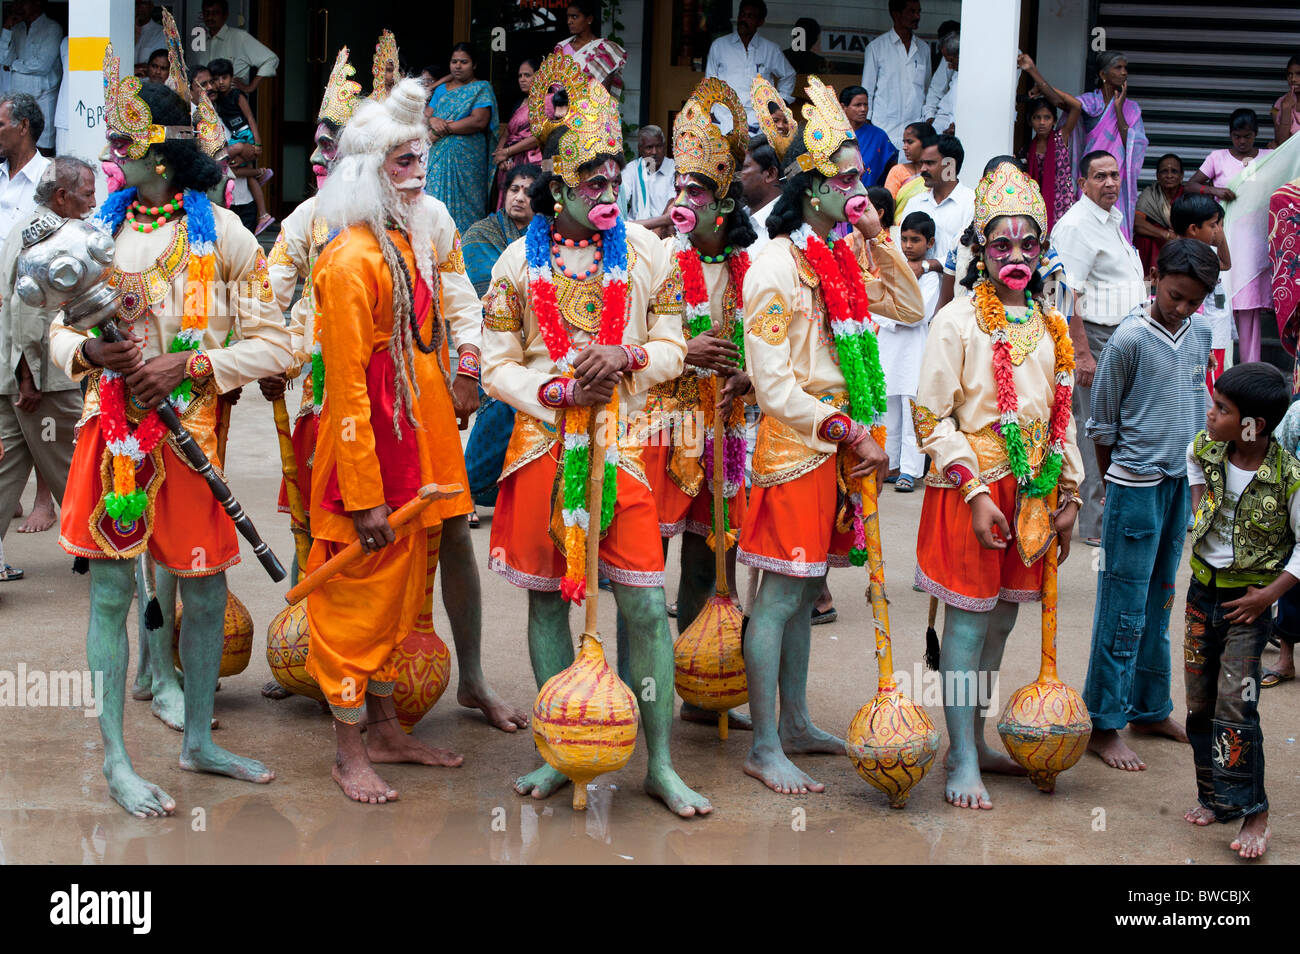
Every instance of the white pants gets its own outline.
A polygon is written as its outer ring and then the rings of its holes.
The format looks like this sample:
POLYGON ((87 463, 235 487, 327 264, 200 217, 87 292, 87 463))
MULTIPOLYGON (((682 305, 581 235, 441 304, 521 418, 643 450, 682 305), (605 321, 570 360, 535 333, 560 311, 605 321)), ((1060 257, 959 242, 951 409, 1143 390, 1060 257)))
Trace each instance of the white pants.
POLYGON ((919 479, 924 472, 924 456, 917 446, 911 413, 911 403, 914 397, 909 395, 892 395, 887 398, 885 425, 887 430, 885 450, 889 458, 890 470, 898 469, 900 473, 919 479))

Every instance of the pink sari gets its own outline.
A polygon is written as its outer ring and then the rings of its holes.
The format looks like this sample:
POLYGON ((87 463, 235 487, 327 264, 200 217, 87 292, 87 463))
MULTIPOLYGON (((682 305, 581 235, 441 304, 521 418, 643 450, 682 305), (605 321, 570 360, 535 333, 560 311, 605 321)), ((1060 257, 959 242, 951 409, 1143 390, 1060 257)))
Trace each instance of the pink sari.
MULTIPOLYGON (((507 135, 504 145, 509 147, 527 138, 532 135, 529 120, 528 101, 525 96, 507 123, 507 135)), ((505 190, 505 180, 511 168, 526 163, 541 163, 542 157, 540 149, 534 148, 525 152, 514 155, 504 164, 498 166, 496 179, 497 189, 499 194, 496 208, 500 210, 504 206, 505 190)))
POLYGON ((1029 144, 1026 157, 1028 173, 1039 185, 1046 206, 1049 233, 1055 223, 1076 201, 1075 179, 1072 173, 1072 160, 1070 146, 1058 128, 1052 131, 1046 151, 1040 157, 1032 140, 1029 144))

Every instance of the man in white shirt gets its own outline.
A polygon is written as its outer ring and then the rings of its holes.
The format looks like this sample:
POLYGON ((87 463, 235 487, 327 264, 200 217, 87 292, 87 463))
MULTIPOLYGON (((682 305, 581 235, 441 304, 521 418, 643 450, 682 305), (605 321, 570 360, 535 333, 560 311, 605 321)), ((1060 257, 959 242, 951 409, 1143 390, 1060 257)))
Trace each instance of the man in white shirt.
POLYGON ((1056 223, 1049 238, 1065 267, 1068 284, 1074 293, 1074 312, 1069 322, 1076 363, 1073 408, 1086 477, 1079 489, 1083 500, 1076 525, 1085 544, 1099 546, 1104 488, 1098 469, 1093 442, 1086 437, 1086 424, 1091 412, 1091 386, 1098 359, 1118 324, 1148 297, 1140 257, 1122 232, 1123 214, 1116 206, 1120 190, 1120 171, 1115 158, 1101 149, 1085 155, 1079 163, 1081 197, 1056 223))
POLYGON ((618 203, 625 219, 654 230, 671 227, 671 223, 667 215, 667 207, 676 195, 674 159, 666 157, 665 137, 661 127, 647 124, 639 129, 638 136, 638 158, 625 167, 618 196, 618 203))
POLYGON ((156 50, 167 47, 165 35, 161 22, 153 20, 154 0, 135 0, 135 41, 134 56, 137 70, 147 64, 149 55, 156 50))
MULTIPOLYGON (((948 71, 947 88, 935 103, 934 113, 926 114, 925 118, 931 120, 934 129, 940 134, 949 133, 955 134, 955 111, 958 81, 959 53, 959 33, 949 33, 940 40, 940 48, 944 66, 948 71)), ((927 110, 931 101, 927 96, 927 110)))
POLYGON ((957 180, 964 161, 964 149, 956 136, 943 135, 922 150, 920 159, 921 175, 929 189, 913 197, 906 205, 906 214, 918 211, 925 212, 936 224, 932 257, 943 263, 956 248, 961 236, 974 217, 974 191, 957 180))
MULTIPOLYGON (((933 120, 937 114, 939 104, 951 87, 953 72, 946 59, 942 57, 931 78, 921 117, 926 120, 933 120)), ((949 33, 959 33, 960 25, 956 20, 943 21, 938 30, 937 35, 940 43, 949 33)))
POLYGON ((44 0, 15 0, 0 32, 0 67, 8 76, 8 92, 30 94, 35 97, 45 121, 37 146, 52 149, 54 142, 53 118, 62 74, 59 53, 63 32, 59 25, 43 14, 44 0))
POLYGON ((767 219, 781 193, 779 182, 780 168, 777 156, 765 137, 760 134, 750 139, 745 160, 739 172, 744 197, 757 237, 748 250, 751 261, 769 241, 767 219))
POLYGON ((902 137, 906 124, 921 119, 930 72, 930 53, 927 45, 922 43, 914 32, 919 25, 921 10, 920 0, 889 0, 888 8, 893 21, 893 28, 867 45, 861 84, 867 91, 871 110, 869 118, 872 123, 885 131, 896 148, 902 149, 902 137))
POLYGON ((39 153, 36 144, 44 129, 45 121, 35 98, 25 93, 10 93, 0 97, 0 236, 7 236, 19 219, 31 213, 35 205, 34 193, 37 185, 51 160, 39 153))
POLYGON ((204 0, 201 17, 208 32, 206 51, 201 54, 201 64, 206 64, 215 58, 229 59, 234 66, 234 86, 247 94, 256 90, 264 78, 275 76, 279 62, 278 56, 246 31, 228 25, 229 7, 228 0, 204 0))
POLYGON ((741 0, 736 16, 735 32, 718 38, 711 44, 706 63, 706 77, 717 77, 728 83, 745 106, 750 133, 756 133, 759 129, 756 115, 751 104, 750 90, 753 77, 761 73, 777 90, 787 102, 793 102, 795 71, 777 44, 756 34, 766 20, 767 8, 764 0, 741 0))

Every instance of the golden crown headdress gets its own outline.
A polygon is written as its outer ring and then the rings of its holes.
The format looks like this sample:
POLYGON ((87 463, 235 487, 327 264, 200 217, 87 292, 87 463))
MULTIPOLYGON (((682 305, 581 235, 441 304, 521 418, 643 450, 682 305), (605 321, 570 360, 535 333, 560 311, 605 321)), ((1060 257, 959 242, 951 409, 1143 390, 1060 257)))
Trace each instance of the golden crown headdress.
POLYGON ((679 173, 704 175, 717 182, 717 196, 725 196, 733 180, 736 168, 743 162, 746 149, 747 118, 743 107, 734 90, 719 78, 707 78, 699 84, 675 119, 673 129, 673 148, 675 167, 679 173), (723 105, 731 114, 731 131, 725 135, 713 120, 712 109, 716 105, 723 105))
POLYGON ((173 16, 165 7, 161 12, 169 64, 169 75, 167 85, 175 91, 185 104, 198 114, 194 121, 194 129, 201 149, 206 155, 215 158, 223 154, 227 143, 224 128, 217 115, 214 107, 206 95, 200 97, 197 103, 192 102, 190 80, 185 63, 183 42, 173 16))
POLYGON ((372 63, 372 91, 371 98, 381 101, 386 98, 389 92, 385 76, 385 67, 390 61, 393 65, 395 77, 399 80, 400 60, 398 47, 393 33, 385 28, 382 33, 376 45, 374 57, 372 63))
POLYGON ((622 130, 618 106, 604 86, 588 77, 570 56, 553 53, 544 60, 535 75, 529 97, 530 127, 543 147, 557 130, 564 129, 552 162, 553 171, 571 188, 579 183, 578 168, 601 154, 621 154, 623 149, 622 130), (547 99, 555 86, 561 87, 568 97, 567 111, 560 117, 549 111, 547 99))
POLYGON ((801 109, 805 120, 802 130, 803 141, 806 151, 795 158, 799 168, 805 172, 815 170, 825 176, 835 176, 839 171, 831 157, 841 148, 845 141, 854 138, 852 128, 833 90, 815 76, 810 76, 805 92, 809 100, 801 109))
POLYGON ((355 68, 349 63, 349 49, 345 45, 339 52, 331 72, 318 113, 317 122, 328 121, 340 127, 346 124, 362 96, 362 85, 349 78, 355 74, 355 68))
POLYGON ((767 140, 777 154, 778 162, 783 162, 784 156, 797 132, 797 123, 793 114, 781 96, 767 79, 761 74, 757 74, 751 84, 751 102, 756 113, 759 125, 767 140), (782 133, 778 127, 777 115, 783 117, 787 131, 782 133))
POLYGON ((1009 162, 1000 164, 981 179, 975 190, 974 215, 977 237, 981 244, 985 241, 986 227, 996 217, 1024 215, 1034 220, 1042 237, 1047 232, 1047 218, 1044 200, 1037 183, 1030 177, 1009 162))
POLYGON ((131 143, 126 154, 132 159, 140 159, 147 153, 151 145, 171 139, 193 139, 197 136, 191 125, 166 126, 153 123, 149 106, 140 96, 141 80, 133 75, 120 78, 120 62, 109 42, 104 50, 103 75, 105 102, 105 123, 110 137, 128 138, 131 143))

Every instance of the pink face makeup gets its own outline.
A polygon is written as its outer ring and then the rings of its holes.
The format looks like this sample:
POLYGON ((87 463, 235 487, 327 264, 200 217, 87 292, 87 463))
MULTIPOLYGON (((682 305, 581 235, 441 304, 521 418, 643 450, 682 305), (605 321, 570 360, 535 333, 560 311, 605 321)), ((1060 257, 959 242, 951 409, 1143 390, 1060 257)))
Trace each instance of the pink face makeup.
POLYGON ((695 230, 698 220, 696 213, 690 208, 680 205, 673 205, 669 211, 669 217, 676 231, 683 234, 688 234, 695 230))
POLYGON ((107 183, 108 191, 111 193, 119 190, 125 187, 125 177, 120 167, 116 162, 110 161, 105 161, 101 163, 101 168, 104 173, 107 183))
POLYGON ((1004 265, 998 273, 998 277, 1002 284, 1015 290, 1022 290, 1027 287, 1032 277, 1033 273, 1029 267, 1020 263, 1004 265))
POLYGON ((588 215, 588 219, 595 228, 602 231, 612 228, 619 217, 619 210, 616 204, 609 203, 603 203, 592 207, 588 215))
POLYGON ((868 204, 868 198, 864 195, 858 195, 849 199, 845 205, 845 212, 846 220, 851 224, 855 223, 865 212, 868 204))
POLYGON ((860 158, 855 158, 851 167, 826 181, 830 187, 844 194, 852 193, 859 185, 864 168, 860 158))

